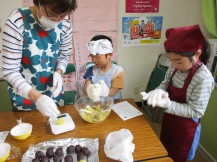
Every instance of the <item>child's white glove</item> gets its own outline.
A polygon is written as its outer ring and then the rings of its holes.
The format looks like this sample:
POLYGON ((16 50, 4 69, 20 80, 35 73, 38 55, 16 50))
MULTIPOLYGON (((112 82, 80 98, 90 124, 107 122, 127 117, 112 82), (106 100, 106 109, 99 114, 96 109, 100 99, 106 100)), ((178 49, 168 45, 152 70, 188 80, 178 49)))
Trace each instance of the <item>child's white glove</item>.
POLYGON ((53 77, 53 93, 52 91, 53 95, 54 98, 58 96, 62 90, 63 82, 62 77, 58 72, 54 72, 53 77))
POLYGON ((52 116, 56 116, 60 114, 60 112, 57 107, 53 100, 49 97, 45 95, 43 95, 37 99, 35 103, 36 104, 36 108, 40 111, 42 115, 50 117, 52 116))
POLYGON ((106 83, 102 80, 101 80, 96 84, 99 84, 101 89, 100 94, 102 96, 107 97, 109 94, 109 89, 106 83))
POLYGON ((150 93, 142 92, 141 93, 142 97, 143 95, 143 100, 147 100, 147 103, 153 107, 158 106, 158 107, 167 108, 170 106, 171 102, 169 98, 169 96, 167 92, 161 89, 157 89, 155 90, 148 92, 150 93))
POLYGON ((88 85, 87 89, 87 93, 88 97, 92 99, 95 102, 100 100, 100 96, 104 96, 104 97, 108 96, 109 92, 109 89, 105 82, 102 80, 101 79, 98 83, 94 84, 92 84, 88 85))

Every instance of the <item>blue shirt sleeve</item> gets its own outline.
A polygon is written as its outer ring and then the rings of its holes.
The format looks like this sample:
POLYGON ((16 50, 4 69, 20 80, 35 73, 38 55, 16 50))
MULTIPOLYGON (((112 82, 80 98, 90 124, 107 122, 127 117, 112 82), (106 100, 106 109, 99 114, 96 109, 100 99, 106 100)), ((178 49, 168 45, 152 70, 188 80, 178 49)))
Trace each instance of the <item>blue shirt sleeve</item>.
POLYGON ((93 67, 89 67, 86 71, 86 72, 83 77, 85 79, 91 78, 93 75, 93 67))

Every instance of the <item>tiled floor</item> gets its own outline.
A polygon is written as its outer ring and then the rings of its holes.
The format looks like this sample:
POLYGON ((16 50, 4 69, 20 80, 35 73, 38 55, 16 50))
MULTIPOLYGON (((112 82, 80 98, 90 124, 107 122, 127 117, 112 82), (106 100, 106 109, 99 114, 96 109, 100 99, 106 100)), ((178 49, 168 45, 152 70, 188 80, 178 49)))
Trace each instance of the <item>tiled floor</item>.
MULTIPOLYGON (((144 115, 145 117, 151 126, 153 130, 154 130, 158 137, 160 136, 161 124, 161 123, 152 122, 148 117, 148 115, 147 117, 145 113, 144 115)), ((195 158, 193 159, 195 160, 189 161, 187 162, 208 162, 207 158, 206 160, 205 157, 198 151, 197 150, 195 158)))

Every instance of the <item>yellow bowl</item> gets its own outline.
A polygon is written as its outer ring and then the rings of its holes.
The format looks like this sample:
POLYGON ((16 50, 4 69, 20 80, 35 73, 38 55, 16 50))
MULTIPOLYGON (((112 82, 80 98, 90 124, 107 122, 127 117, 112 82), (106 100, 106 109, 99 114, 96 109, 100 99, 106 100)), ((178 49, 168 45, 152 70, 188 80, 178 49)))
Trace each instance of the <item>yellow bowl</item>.
POLYGON ((13 137, 15 139, 20 140, 24 140, 26 139, 31 135, 32 131, 32 125, 28 123, 21 123, 11 129, 10 133, 13 137))
POLYGON ((7 160, 10 154, 11 146, 7 143, 0 143, 0 162, 3 162, 7 160))

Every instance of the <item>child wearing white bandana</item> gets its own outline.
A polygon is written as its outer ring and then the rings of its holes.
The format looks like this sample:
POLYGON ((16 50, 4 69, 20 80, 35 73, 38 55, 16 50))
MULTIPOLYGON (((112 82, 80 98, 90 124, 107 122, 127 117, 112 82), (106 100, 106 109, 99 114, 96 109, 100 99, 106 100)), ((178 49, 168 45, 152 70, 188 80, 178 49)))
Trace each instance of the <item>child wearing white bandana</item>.
POLYGON ((113 98, 114 99, 121 99, 121 97, 120 90, 124 88, 124 73, 123 68, 111 62, 112 54, 113 50, 112 43, 112 39, 104 35, 97 35, 96 37, 95 35, 87 45, 87 47, 89 51, 89 57, 91 57, 92 61, 95 65, 87 69, 87 70, 83 78, 86 79, 83 90, 84 94, 87 94, 90 98, 94 100, 98 100, 100 96, 109 96, 113 98))

